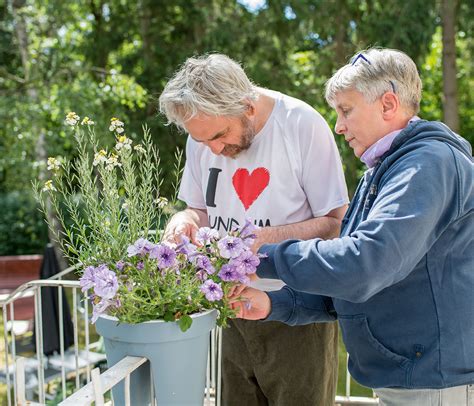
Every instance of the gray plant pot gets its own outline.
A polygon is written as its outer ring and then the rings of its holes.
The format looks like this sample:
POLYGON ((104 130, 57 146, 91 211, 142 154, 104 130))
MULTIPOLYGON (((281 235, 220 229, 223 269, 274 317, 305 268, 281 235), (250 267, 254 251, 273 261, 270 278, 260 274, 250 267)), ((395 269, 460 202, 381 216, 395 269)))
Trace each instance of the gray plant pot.
MULTIPOLYGON (((130 382, 131 406, 150 405, 150 365, 154 381, 155 396, 158 406, 202 406, 203 402, 209 341, 209 332, 215 327, 217 313, 214 309, 201 313, 192 315, 193 321, 192 325, 184 334, 177 324, 160 320, 134 324, 119 324, 115 317, 105 316, 99 317, 96 323, 97 332, 104 338, 108 367, 112 366, 128 355, 146 357, 150 362, 143 365, 132 373, 130 382)), ((121 406, 125 404, 124 395, 124 387, 123 382, 114 387, 113 391, 114 406, 121 406)))

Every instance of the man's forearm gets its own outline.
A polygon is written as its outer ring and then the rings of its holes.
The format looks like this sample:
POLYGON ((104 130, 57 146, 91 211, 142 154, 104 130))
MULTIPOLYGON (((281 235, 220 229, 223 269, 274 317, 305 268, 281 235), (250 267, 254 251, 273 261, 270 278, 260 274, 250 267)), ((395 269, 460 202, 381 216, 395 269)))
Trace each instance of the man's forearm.
POLYGON ((342 218, 346 210, 346 205, 342 207, 332 210, 328 215, 316 218, 312 218, 301 222, 286 225, 266 227, 259 229, 253 250, 257 250, 262 244, 277 243, 289 239, 297 239, 306 240, 314 238, 331 239, 339 236, 341 223, 342 218))

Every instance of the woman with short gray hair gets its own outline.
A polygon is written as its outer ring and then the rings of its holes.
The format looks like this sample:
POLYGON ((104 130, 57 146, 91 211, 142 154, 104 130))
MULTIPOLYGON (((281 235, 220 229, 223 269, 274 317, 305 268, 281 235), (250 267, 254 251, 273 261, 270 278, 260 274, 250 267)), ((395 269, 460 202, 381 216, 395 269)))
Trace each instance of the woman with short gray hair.
POLYGON ((282 279, 287 286, 277 292, 264 292, 251 288, 239 288, 234 293, 239 316, 245 319, 270 321, 279 320, 291 325, 338 320, 349 356, 349 370, 353 378, 363 385, 374 389, 383 406, 473 406, 474 400, 474 170, 471 144, 441 123, 425 121, 417 117, 421 93, 421 82, 414 63, 404 52, 388 49, 371 49, 357 54, 327 82, 326 99, 337 112, 336 133, 341 135, 367 167, 344 218, 340 238, 324 241, 317 239, 309 241, 288 240, 278 245, 264 245, 258 252, 266 255, 257 270, 258 277, 282 279))

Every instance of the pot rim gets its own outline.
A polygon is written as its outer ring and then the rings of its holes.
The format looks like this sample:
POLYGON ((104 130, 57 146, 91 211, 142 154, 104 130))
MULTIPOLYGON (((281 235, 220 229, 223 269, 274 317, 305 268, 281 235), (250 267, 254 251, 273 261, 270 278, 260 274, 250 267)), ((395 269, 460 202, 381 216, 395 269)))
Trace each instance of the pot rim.
MULTIPOLYGON (((195 313, 189 315, 192 319, 202 316, 204 316, 212 312, 217 311, 216 309, 208 309, 210 310, 205 310, 201 312, 195 313)), ((108 315, 106 314, 102 314, 98 317, 101 318, 112 321, 119 321, 118 317, 108 315)), ((133 324, 148 324, 160 322, 163 323, 169 323, 171 322, 167 322, 162 319, 157 319, 133 324)), ((129 324, 131 323, 120 322, 120 324, 129 324)), ((173 321, 176 322, 178 321, 173 321)))

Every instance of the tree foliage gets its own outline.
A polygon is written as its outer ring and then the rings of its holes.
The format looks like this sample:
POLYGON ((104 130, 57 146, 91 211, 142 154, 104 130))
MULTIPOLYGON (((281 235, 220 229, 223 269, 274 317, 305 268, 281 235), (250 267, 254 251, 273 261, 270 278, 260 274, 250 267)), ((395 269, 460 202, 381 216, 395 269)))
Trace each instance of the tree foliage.
MULTIPOLYGON (((415 0, 404 2, 393 0, 269 0, 260 2, 217 0, 94 0, 79 2, 52 0, 0 0, 0 162, 0 193, 30 190, 31 180, 41 176, 47 156, 70 156, 76 153, 62 123, 64 115, 71 110, 100 122, 115 116, 126 122, 130 137, 140 138, 142 124, 147 124, 160 151, 164 168, 171 167, 175 149, 184 146, 185 136, 173 128, 164 126, 164 119, 157 114, 157 98, 167 80, 187 57, 208 52, 222 52, 241 62, 254 82, 305 100, 319 110, 333 127, 336 118, 325 102, 323 96, 324 83, 356 50, 375 45, 402 49, 417 62, 424 84, 421 117, 441 120, 443 105, 440 16, 439 2, 432 0, 415 0)), ((474 5, 468 0, 459 0, 456 33, 458 96, 461 134, 474 142, 474 82, 472 73, 474 5)), ((336 137, 343 158, 349 189, 353 190, 363 167, 340 137, 336 137)), ((171 182, 164 181, 163 192, 171 191, 171 182)))

